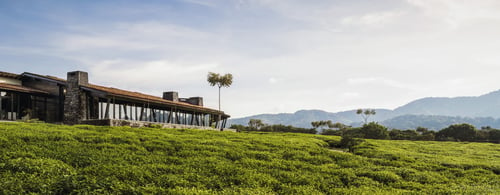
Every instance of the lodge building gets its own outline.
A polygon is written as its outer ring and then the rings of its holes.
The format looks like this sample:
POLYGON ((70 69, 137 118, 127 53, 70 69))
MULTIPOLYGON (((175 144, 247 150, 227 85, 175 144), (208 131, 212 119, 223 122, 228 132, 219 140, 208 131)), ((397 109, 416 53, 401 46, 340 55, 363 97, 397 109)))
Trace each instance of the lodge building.
POLYGON ((81 71, 67 72, 67 80, 51 76, 46 76, 27 72, 20 74, 9 73, 0 71, 0 120, 36 119, 50 123, 61 123, 70 125, 79 124, 107 125, 114 126, 122 125, 137 126, 156 124, 176 128, 210 128, 223 129, 230 116, 221 111, 203 107, 203 97, 179 98, 177 92, 164 92, 162 97, 155 96, 108 87, 96 85, 89 83, 88 73, 81 71))

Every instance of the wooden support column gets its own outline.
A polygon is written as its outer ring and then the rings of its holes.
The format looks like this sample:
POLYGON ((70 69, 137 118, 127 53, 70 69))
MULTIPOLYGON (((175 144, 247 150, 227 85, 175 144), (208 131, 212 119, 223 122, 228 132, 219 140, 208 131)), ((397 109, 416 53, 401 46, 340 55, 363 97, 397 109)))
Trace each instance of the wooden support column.
POLYGON ((190 125, 194 125, 194 119, 196 114, 195 113, 194 111, 192 115, 191 113, 191 118, 190 125))
POLYGON ((118 119, 122 119, 122 109, 120 104, 118 104, 118 119))
POLYGON ((124 115, 124 119, 127 120, 129 119, 127 112, 127 105, 125 104, 123 104, 124 115))
POLYGON ((227 119, 223 119, 223 124, 222 122, 221 130, 224 129, 227 123, 227 119))
POLYGON ((173 115, 173 109, 172 107, 169 113, 168 120, 167 118, 167 123, 171 123, 173 115))
POLYGON ((116 114, 115 110, 116 110, 115 98, 113 96, 113 119, 116 119, 116 114))
POLYGON ((0 120, 4 119, 3 118, 2 105, 2 99, 3 99, 1 95, 1 90, 0 92, 0 120))
POLYGON ((21 109, 20 111, 21 98, 19 94, 17 95, 17 99, 16 103, 17 101, 17 106, 16 111, 17 109, 16 114, 17 112, 17 117, 15 118, 20 119, 21 119, 21 109))
POLYGON ((44 119, 44 121, 49 122, 48 119, 48 114, 49 116, 48 111, 48 107, 47 103, 48 105, 47 97, 44 97, 44 116, 45 114, 44 119))
POLYGON ((131 105, 130 108, 130 119, 128 120, 133 120, 133 114, 132 116, 133 110, 133 105, 131 105))
POLYGON ((141 111, 139 121, 143 121, 144 115, 145 104, 144 103, 142 108, 141 106, 141 111))
POLYGON ((14 120, 14 95, 15 94, 11 93, 11 110, 10 108, 11 112, 11 120, 14 120))
POLYGON ((105 117, 103 118, 108 119, 111 117, 109 117, 110 109, 110 105, 111 101, 108 97, 107 100, 106 107, 105 116, 105 117))
POLYGON ((153 122, 157 122, 156 113, 155 109, 151 109, 151 113, 152 119, 153 122))
POLYGON ((177 122, 177 124, 181 124, 181 120, 179 116, 179 112, 176 111, 175 114, 175 118, 177 122))
POLYGON ((134 104, 135 110, 135 119, 136 121, 140 121, 140 119, 138 119, 138 112, 137 105, 134 104))
POLYGON ((104 114, 103 107, 103 103, 101 102, 99 102, 100 111, 99 115, 99 119, 102 119, 103 117, 103 112, 104 114))

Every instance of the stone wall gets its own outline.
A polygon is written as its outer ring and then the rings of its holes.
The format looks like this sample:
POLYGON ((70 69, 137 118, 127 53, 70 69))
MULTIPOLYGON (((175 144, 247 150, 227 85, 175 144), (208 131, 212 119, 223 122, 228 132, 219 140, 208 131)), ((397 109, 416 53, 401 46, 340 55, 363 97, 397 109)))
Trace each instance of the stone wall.
MULTIPOLYGON (((80 123, 83 124, 91 125, 104 126, 127 126, 139 128, 140 127, 159 127, 163 128, 180 129, 191 129, 210 130, 219 131, 219 129, 217 129, 210 127, 201 126, 185 125, 180 124, 160 123, 155 122, 139 121, 126 120, 112 119, 97 119, 95 120, 84 120, 80 123)), ((233 129, 224 129, 224 131, 228 131, 235 132, 237 131, 233 129)))
POLYGON ((82 92, 79 85, 84 85, 88 84, 88 73, 80 71, 76 71, 74 72, 68 72, 67 79, 67 86, 64 105, 64 123, 70 125, 77 124, 81 123, 82 120, 86 119, 88 108, 87 104, 88 102, 86 93, 82 92))

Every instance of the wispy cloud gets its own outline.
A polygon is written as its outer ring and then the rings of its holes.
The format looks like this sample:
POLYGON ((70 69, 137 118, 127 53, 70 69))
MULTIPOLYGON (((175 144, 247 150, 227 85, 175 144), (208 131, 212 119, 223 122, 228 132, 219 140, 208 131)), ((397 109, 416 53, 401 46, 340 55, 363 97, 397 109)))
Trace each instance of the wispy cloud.
POLYGON ((34 9, 43 4, 36 4, 21 13, 31 13, 38 19, 35 24, 12 17, 11 28, 0 32, 1 54, 0 62, 16 68, 25 64, 34 64, 23 69, 32 69, 42 61, 32 59, 43 58, 54 71, 64 67, 77 68, 89 71, 93 82, 156 94, 168 89, 179 90, 181 94, 206 96, 205 100, 208 106, 216 106, 216 91, 206 84, 205 78, 208 71, 231 73, 235 76, 233 86, 223 92, 223 108, 234 117, 269 112, 290 112, 304 108, 318 108, 333 111, 362 107, 395 107, 413 99, 426 96, 455 95, 467 90, 465 95, 482 93, 497 88, 495 79, 500 60, 497 56, 500 51, 499 2, 491 0, 472 1, 428 0, 335 1, 323 0, 306 1, 298 0, 215 0, 211 1, 191 0, 181 0, 158 3, 123 3, 118 6, 113 3, 101 2, 97 5, 88 3, 73 4, 43 5, 45 9, 34 9), (33 25, 37 26, 37 34, 29 37, 29 41, 14 33, 16 28, 22 30, 33 25))

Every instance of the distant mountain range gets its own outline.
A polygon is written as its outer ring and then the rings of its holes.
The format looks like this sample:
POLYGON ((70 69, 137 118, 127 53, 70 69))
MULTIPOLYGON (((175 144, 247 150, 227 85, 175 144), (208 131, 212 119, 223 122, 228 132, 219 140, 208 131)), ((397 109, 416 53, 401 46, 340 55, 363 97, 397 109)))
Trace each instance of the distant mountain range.
MULTIPOLYGON (((385 109, 376 109, 376 115, 370 117, 368 121, 376 121, 391 128, 404 129, 413 129, 420 126, 435 130, 439 130, 452 124, 461 123, 469 123, 479 128, 483 126, 489 126, 495 128, 500 128, 500 90, 483 95, 474 97, 436 98, 432 97, 419 99, 397 108, 393 110, 385 109)), ((310 128, 312 121, 327 120, 355 126, 360 126, 363 122, 361 116, 357 115, 354 110, 332 113, 320 110, 300 110, 294 113, 268 114, 262 114, 242 118, 230 119, 229 124, 236 124, 247 125, 250 119, 260 119, 267 124, 279 124, 310 128)))

